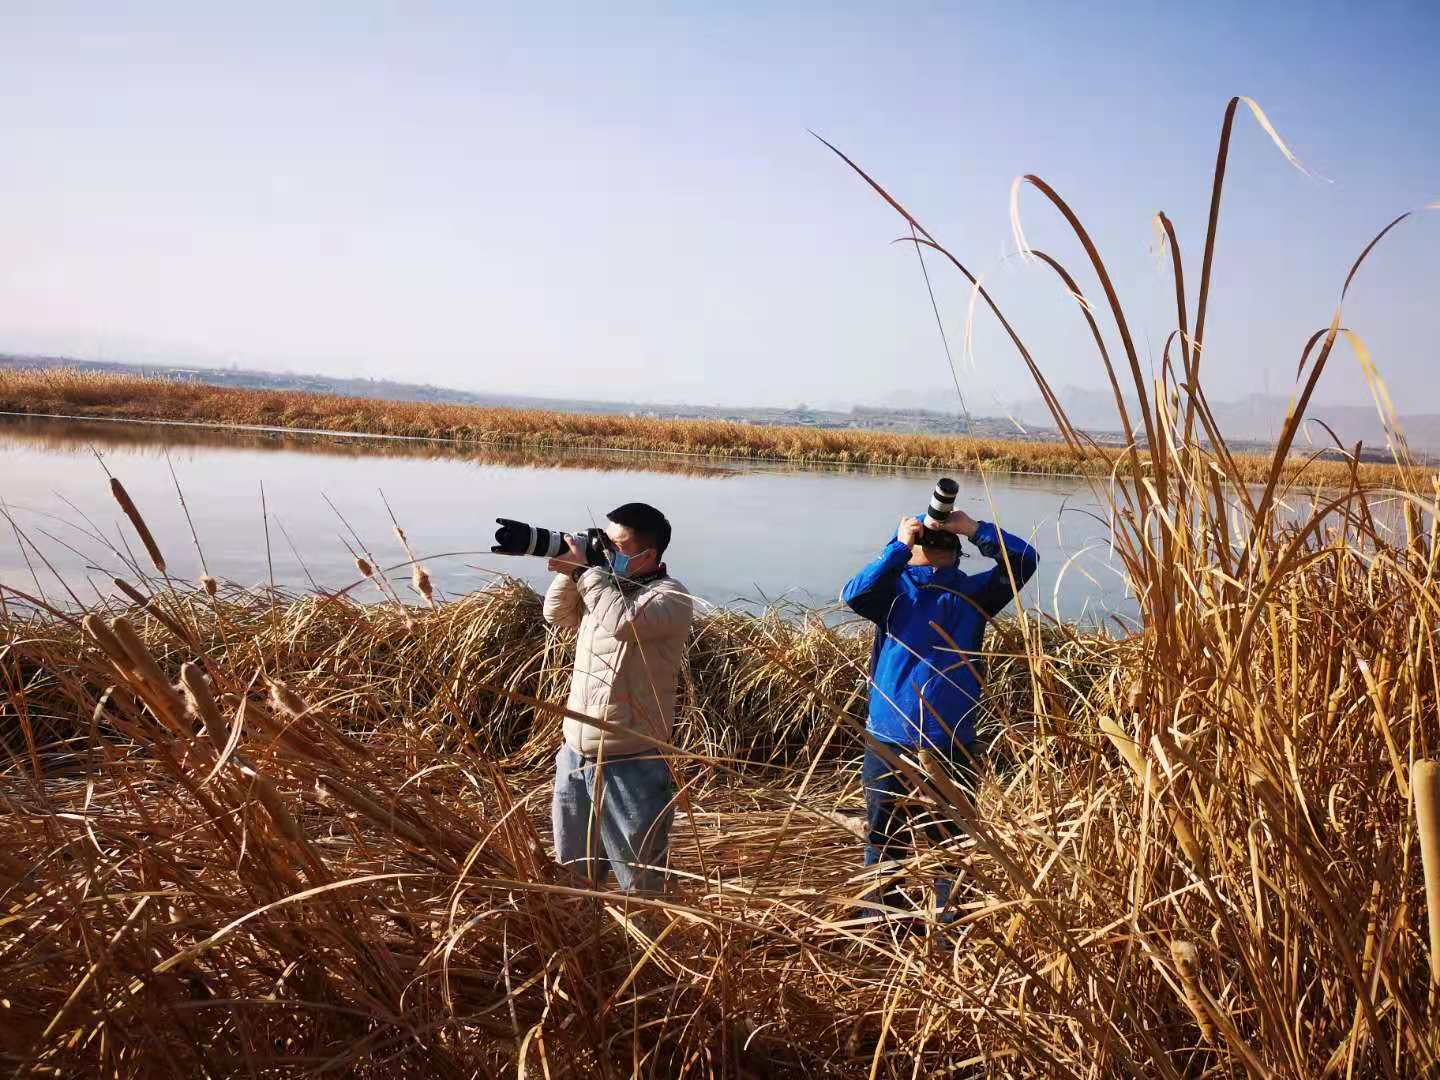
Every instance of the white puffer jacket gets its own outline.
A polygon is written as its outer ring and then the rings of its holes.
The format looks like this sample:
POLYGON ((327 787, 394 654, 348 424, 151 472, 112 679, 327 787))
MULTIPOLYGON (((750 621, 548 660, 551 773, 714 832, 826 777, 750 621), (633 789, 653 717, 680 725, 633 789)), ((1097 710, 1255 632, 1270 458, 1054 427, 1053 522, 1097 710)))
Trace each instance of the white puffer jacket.
MULTIPOLYGON (((665 575, 641 583, 617 579, 607 570, 591 567, 577 581, 559 573, 546 591, 543 610, 546 621, 559 628, 578 629, 575 663, 567 706, 570 710, 661 740, 670 741, 678 675, 693 616, 693 604, 683 584, 665 575)), ((566 745, 589 757, 617 755, 638 753, 651 748, 651 744, 632 736, 606 731, 568 716, 563 720, 566 745)))

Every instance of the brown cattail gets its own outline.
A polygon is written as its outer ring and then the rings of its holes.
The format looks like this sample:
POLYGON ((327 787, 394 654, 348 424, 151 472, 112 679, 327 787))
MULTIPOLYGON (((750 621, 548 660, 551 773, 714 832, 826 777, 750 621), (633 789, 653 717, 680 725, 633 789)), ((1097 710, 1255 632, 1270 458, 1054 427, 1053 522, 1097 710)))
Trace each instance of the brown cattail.
POLYGON ((404 819, 398 817, 394 810, 388 809, 363 791, 329 775, 320 775, 319 780, 333 796, 370 818, 372 822, 387 827, 422 850, 432 849, 434 845, 431 839, 427 837, 417 828, 404 819))
POLYGON ((277 711, 287 715, 292 719, 298 719, 304 716, 309 710, 308 704, 296 693, 283 682, 273 679, 268 680, 272 705, 277 711))
POLYGON ((369 578, 373 576, 373 569, 370 563, 362 557, 357 555, 355 561, 357 568, 364 577, 369 578))
POLYGON ((194 638, 173 618, 160 609, 152 597, 146 596, 122 578, 114 577, 111 581, 135 603, 159 621, 178 638, 194 646, 194 638))
POLYGON ((162 708, 156 710, 158 719, 178 734, 189 735, 181 721, 184 707, 180 697, 161 671, 158 665, 131 624, 123 617, 116 617, 109 626, 130 664, 130 669, 151 696, 146 699, 153 707, 158 703, 162 708))
POLYGON ((148 606, 149 598, 120 577, 113 577, 111 582, 133 602, 139 606, 144 607, 148 606))
POLYGON ((1213 1043, 1215 1039, 1215 1023, 1208 1007, 1198 974, 1198 952, 1192 943, 1173 939, 1170 944, 1170 951, 1180 979, 1186 1003, 1197 1023, 1204 1041, 1213 1043))
POLYGON ((120 642, 99 616, 92 613, 83 617, 82 624, 110 659, 126 671, 133 670, 133 664, 120 642))
MULTIPOLYGON (((262 705, 250 700, 243 700, 244 716, 257 728, 275 736, 277 748, 289 756, 318 760, 328 760, 327 754, 303 731, 302 726, 293 722, 299 714, 279 705, 272 684, 272 703, 276 704, 276 715, 262 705)), ((286 694, 295 701, 293 694, 286 690, 286 694)), ((303 712, 304 707, 302 702, 299 711, 303 712)))
POLYGON ((423 595, 427 601, 433 601, 433 587, 428 570, 418 563, 412 567, 412 580, 415 590, 423 595))
POLYGON ((252 782, 254 791, 281 835, 297 843, 303 841, 303 834, 297 822, 286 806, 272 782, 263 774, 248 766, 242 766, 242 773, 252 782))
POLYGON ((180 681, 185 693, 189 711, 201 721, 208 736, 217 751, 224 747, 226 740, 226 726, 203 673, 195 664, 185 663, 181 669, 180 681))
POLYGON ((157 570, 164 575, 166 568, 165 561, 149 529, 133 501, 118 478, 112 477, 110 483, 113 496, 131 522, 157 570))
POLYGON ((131 668, 146 681, 159 685, 169 685, 150 652, 129 621, 120 615, 111 622, 110 629, 129 660, 131 668))
POLYGON ((199 580, 201 586, 206 593, 212 598, 216 595, 218 586, 215 578, 208 574, 203 574, 199 580))
POLYGON ((1429 759, 1420 759, 1411 766, 1411 777, 1420 842, 1427 901, 1432 994, 1440 987, 1440 763, 1429 759))

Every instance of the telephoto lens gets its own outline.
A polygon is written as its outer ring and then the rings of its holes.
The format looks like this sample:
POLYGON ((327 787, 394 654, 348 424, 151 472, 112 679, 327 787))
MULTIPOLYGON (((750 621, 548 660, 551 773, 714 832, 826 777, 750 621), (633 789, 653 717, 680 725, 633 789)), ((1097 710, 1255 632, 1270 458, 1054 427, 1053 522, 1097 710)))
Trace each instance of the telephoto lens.
POLYGON ((568 540, 574 539, 583 548, 586 564, 593 566, 606 566, 604 533, 598 528, 581 529, 573 533, 539 527, 511 519, 497 518, 498 529, 495 534, 495 542, 490 551, 495 554, 535 556, 545 558, 554 558, 566 552, 568 540))
POLYGON ((951 478, 941 478, 937 483, 933 492, 924 523, 927 528, 937 529, 947 521, 952 511, 958 492, 958 483, 951 478))
POLYGON ((924 527, 921 542, 926 546, 942 548, 958 548, 958 537, 953 533, 941 529, 953 510, 954 503, 958 494, 959 486, 955 480, 948 478, 941 478, 937 483, 932 494, 931 500, 922 523, 924 527))

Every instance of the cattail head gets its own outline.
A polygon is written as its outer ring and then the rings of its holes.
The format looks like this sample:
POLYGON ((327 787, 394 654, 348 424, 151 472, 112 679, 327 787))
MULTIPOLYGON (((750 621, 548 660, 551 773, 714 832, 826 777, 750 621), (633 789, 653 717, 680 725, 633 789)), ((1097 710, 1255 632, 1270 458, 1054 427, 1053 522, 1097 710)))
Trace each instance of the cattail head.
POLYGON ((408 546, 408 541, 404 529, 395 524, 394 531, 402 546, 408 546))
POLYGON ((369 578, 373 576, 373 568, 367 560, 360 556, 356 556, 355 560, 357 568, 364 577, 369 578))
POLYGON ((164 575, 166 568, 166 564, 155 540, 141 514, 121 482, 118 478, 112 477, 109 482, 113 496, 131 522, 157 570, 164 575))
POLYGON ((264 807, 272 821, 281 835, 295 842, 302 842, 304 834, 274 785, 267 776, 250 766, 246 765, 241 767, 241 772, 250 782, 251 789, 264 807))
POLYGON ((84 627, 110 658, 128 670, 133 664, 120 642, 98 615, 92 613, 85 615, 82 621, 84 627))
POLYGON ((208 574, 203 574, 200 579, 200 583, 205 592, 212 597, 216 596, 218 586, 215 578, 208 574))
POLYGON ((148 676, 154 683, 168 685, 168 681, 163 678, 158 665, 142 639, 128 620, 122 616, 112 619, 110 627, 113 637, 119 644, 134 670, 143 676, 148 676))
POLYGON ((207 680, 199 667, 192 663, 186 663, 181 668, 180 685, 189 713, 199 719, 216 749, 224 745, 226 738, 226 727, 207 680))
POLYGON ((412 581, 415 589, 429 601, 433 599, 433 587, 428 570, 418 563, 412 567, 412 581))
POLYGON ((304 716, 308 711, 309 707, 306 702, 287 685, 279 679, 268 680, 272 705, 276 710, 294 719, 304 716))

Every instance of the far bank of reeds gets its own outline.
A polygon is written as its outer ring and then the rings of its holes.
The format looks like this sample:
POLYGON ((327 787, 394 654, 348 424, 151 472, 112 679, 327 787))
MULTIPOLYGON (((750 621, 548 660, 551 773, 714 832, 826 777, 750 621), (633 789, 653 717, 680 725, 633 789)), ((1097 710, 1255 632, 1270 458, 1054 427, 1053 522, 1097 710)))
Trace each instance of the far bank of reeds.
MULTIPOLYGON (((920 468, 935 470, 1107 477, 1123 454, 1119 449, 1073 443, 746 424, 726 421, 677 420, 432 403, 387 401, 294 391, 220 387, 165 378, 52 368, 0 371, 0 412, 267 427, 447 440, 495 448, 624 450, 656 455, 681 454, 716 460, 779 461, 798 464, 920 468)), ((1356 479, 1371 484, 1395 481, 1398 470, 1393 464, 1361 464, 1297 453, 1286 462, 1284 479, 1328 487, 1344 486, 1356 479)), ((1234 471, 1245 483, 1261 483, 1269 476, 1270 456, 1234 454, 1234 471)))

